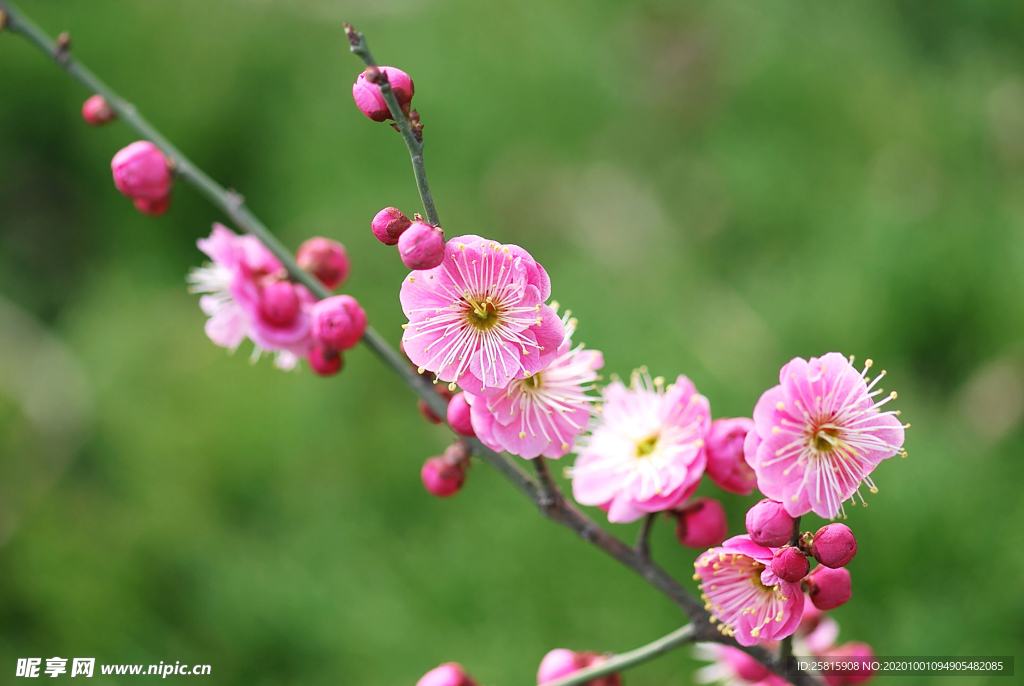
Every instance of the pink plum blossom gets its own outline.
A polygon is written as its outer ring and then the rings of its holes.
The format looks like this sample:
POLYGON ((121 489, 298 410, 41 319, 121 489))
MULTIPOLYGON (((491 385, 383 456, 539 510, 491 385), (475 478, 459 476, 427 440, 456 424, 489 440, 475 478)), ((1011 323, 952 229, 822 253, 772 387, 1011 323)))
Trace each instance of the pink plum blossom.
POLYGON ((630 387, 617 380, 603 390, 603 403, 597 424, 586 441, 577 451, 578 457, 571 471, 573 494, 579 503, 605 508, 610 522, 631 522, 648 513, 675 508, 695 491, 705 467, 704 438, 710 424, 710 408, 706 398, 698 394, 689 378, 681 376, 666 389, 661 378, 652 381, 644 369, 633 374, 630 387))
POLYGON ((706 471, 709 478, 723 490, 740 495, 750 495, 756 484, 755 474, 743 458, 743 444, 746 436, 755 426, 750 418, 729 418, 714 420, 706 437, 707 464, 706 471))
POLYGON ((585 430, 590 420, 593 400, 587 393, 598 378, 597 372, 603 365, 603 358, 600 352, 572 346, 571 336, 575 328, 575 320, 565 318, 566 338, 558 348, 557 355, 546 368, 523 379, 514 380, 505 388, 482 394, 466 393, 466 400, 470 403, 473 428, 477 436, 487 445, 497 451, 503 450, 526 459, 532 459, 542 455, 549 458, 559 458, 571 450, 578 435, 585 430))
POLYGON ((306 357, 313 345, 309 312, 315 299, 304 286, 287 282, 285 269, 273 254, 254 236, 236 234, 220 224, 214 224, 210 237, 196 241, 199 247, 213 262, 194 270, 189 277, 192 292, 202 293, 199 306, 208 317, 205 328, 208 337, 216 344, 234 351, 248 337, 256 346, 255 356, 264 350, 276 352, 276 366, 287 369, 294 367, 299 358, 306 357), (282 289, 293 291, 297 308, 271 307, 280 302, 287 302, 291 298, 282 298, 282 289))
POLYGON ((868 361, 859 374, 847 358, 838 353, 829 353, 819 358, 795 358, 781 369, 779 385, 768 390, 760 398, 754 410, 755 430, 748 433, 744 445, 745 460, 756 472, 758 488, 771 499, 781 502, 792 517, 812 511, 825 518, 833 518, 843 512, 843 502, 858 494, 862 481, 873 493, 877 490, 869 475, 882 460, 903 453, 904 427, 894 412, 879 409, 897 395, 893 392, 876 401, 882 390, 875 388, 884 371, 868 384, 866 374, 872 363, 868 361))
POLYGON ((754 544, 746 534, 727 539, 721 546, 708 550, 695 561, 695 579, 699 581, 706 606, 720 623, 719 630, 727 636, 734 636, 740 645, 749 646, 762 641, 777 640, 793 634, 799 625, 805 603, 800 584, 783 581, 771 569, 774 550, 754 544))
POLYGON ((514 245, 504 245, 472 235, 452 238, 445 246, 443 261, 437 267, 412 273, 404 280, 400 297, 403 310, 409 318, 403 338, 404 352, 414 364, 435 374, 439 380, 459 384, 466 391, 481 393, 506 388, 514 379, 523 379, 544 369, 557 354, 564 337, 563 325, 553 309, 544 303, 550 296, 550 281, 544 269, 523 249, 514 245))

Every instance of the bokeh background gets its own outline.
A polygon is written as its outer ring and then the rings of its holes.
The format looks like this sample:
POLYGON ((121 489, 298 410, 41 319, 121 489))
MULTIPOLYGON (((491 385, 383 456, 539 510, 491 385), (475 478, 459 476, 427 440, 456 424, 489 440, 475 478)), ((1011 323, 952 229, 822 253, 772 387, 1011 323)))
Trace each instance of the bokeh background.
MULTIPOLYGON (((908 458, 886 461, 874 474, 881 492, 849 514, 859 540, 854 601, 835 612, 845 640, 866 640, 882 655, 1024 655, 1024 431, 1024 4, 965 0, 837 3, 667 0, 487 3, 464 0, 180 0, 168 2, 22 0, 22 7, 52 33, 71 30, 75 52, 214 177, 245 194, 254 210, 292 247, 316 233, 343 241, 354 269, 345 291, 361 299, 374 325, 396 343, 403 323, 396 293, 405 270, 367 230, 371 216, 385 204, 418 210, 408 159, 398 134, 359 115, 349 93, 360 66, 342 37, 343 19, 365 31, 380 61, 411 72, 426 130, 429 177, 448 236, 474 232, 526 246, 551 272, 556 298, 580 318, 579 338, 605 353, 607 373, 647 364, 655 375, 689 374, 720 417, 747 414, 787 360, 836 350, 877 360, 908 422, 908 458)), ((476 465, 462 494, 445 502, 426 495, 417 476, 423 459, 444 449, 449 434, 420 420, 413 397, 369 351, 357 348, 335 380, 281 372, 211 345, 183 276, 203 259, 194 244, 222 216, 187 187, 178 187, 171 213, 157 220, 140 215, 112 186, 108 160, 135 137, 123 124, 92 130, 78 116, 87 93, 19 38, 0 34, 0 672, 12 675, 17 656, 96 656, 101 663, 211 663, 215 684, 410 684, 439 661, 460 660, 485 685, 531 684, 540 657, 552 647, 622 651, 679 627, 680 612, 636 577, 545 520, 485 465, 476 465)), ((697 663, 683 649, 628 674, 630 684, 690 684, 697 663)), ((663 521, 654 532, 654 556, 688 584, 695 553, 681 548, 663 521)), ((734 534, 751 499, 725 497, 734 534)), ((984 678, 906 678, 900 683, 984 683, 984 678)))

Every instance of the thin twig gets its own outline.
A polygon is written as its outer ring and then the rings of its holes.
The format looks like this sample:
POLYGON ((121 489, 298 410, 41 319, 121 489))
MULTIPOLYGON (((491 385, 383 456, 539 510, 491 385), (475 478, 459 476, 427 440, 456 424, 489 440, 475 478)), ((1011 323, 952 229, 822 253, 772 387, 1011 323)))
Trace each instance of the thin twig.
POLYGON ((638 532, 637 538, 634 548, 644 557, 650 559, 650 536, 653 525, 658 513, 649 513, 642 519, 640 528, 638 532))
POLYGON ((350 24, 345 23, 344 27, 350 46, 350 50, 360 58, 368 68, 373 70, 373 82, 376 83, 401 134, 409 151, 417 187, 429 223, 435 226, 440 226, 437 211, 428 184, 424 164, 422 134, 419 125, 415 131, 408 115, 403 111, 391 87, 385 72, 380 70, 368 47, 365 37, 361 32, 357 32, 350 24))
POLYGON ((547 684, 544 686, 576 686, 608 674, 625 670, 642 664, 678 647, 696 640, 697 632, 693 624, 689 624, 646 645, 626 653, 611 656, 593 666, 577 671, 562 679, 547 684))
MULTIPOLYGON (((314 277, 297 266, 290 252, 247 207, 242 196, 221 186, 197 167, 145 119, 132 104, 123 99, 70 54, 66 48, 67 38, 60 46, 6 0, 0 0, 0 12, 6 21, 5 29, 21 36, 50 57, 62 69, 92 92, 102 95, 121 120, 143 137, 158 146, 173 163, 177 174, 228 216, 242 229, 258 237, 286 268, 293 279, 304 285, 319 299, 332 294, 314 277)), ((691 619, 695 639, 723 643, 738 647, 780 675, 784 674, 783 667, 771 653, 760 647, 743 647, 715 630, 703 605, 669 574, 635 549, 603 529, 554 490, 553 504, 541 506, 546 500, 540 484, 523 471, 509 455, 490 450, 476 438, 465 440, 472 452, 492 465, 535 504, 547 518, 561 524, 634 571, 683 610, 691 619)), ((362 341, 441 417, 446 413, 446 403, 434 390, 431 382, 411 369, 405 360, 371 327, 367 327, 362 341)), ((437 217, 429 191, 422 162, 422 144, 412 132, 408 119, 395 118, 410 150, 417 182, 428 218, 435 226, 437 217)), ((798 686, 819 686, 816 681, 802 672, 790 672, 786 678, 798 686)), ((353 49, 369 66, 374 64, 361 33, 356 35, 361 49, 353 42, 353 49)), ((385 80, 381 90, 393 114, 402 112, 385 80)))
POLYGON ((561 494, 557 486, 554 482, 548 469, 546 462, 546 458, 539 456, 532 461, 535 469, 539 486, 539 495, 538 506, 543 510, 552 507, 555 503, 556 499, 560 498, 561 494))

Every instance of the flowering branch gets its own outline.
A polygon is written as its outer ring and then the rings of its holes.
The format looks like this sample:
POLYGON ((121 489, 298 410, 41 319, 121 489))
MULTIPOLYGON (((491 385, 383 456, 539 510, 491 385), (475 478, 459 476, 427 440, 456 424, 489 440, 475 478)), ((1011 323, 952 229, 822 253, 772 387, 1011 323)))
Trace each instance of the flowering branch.
POLYGON ((349 24, 345 22, 344 27, 350 46, 350 50, 362 59, 367 68, 367 79, 378 86, 398 129, 402 135, 410 154, 416 183, 428 222, 435 227, 440 225, 438 216, 426 177, 423 154, 422 126, 418 121, 418 115, 414 124, 403 110, 388 80, 387 74, 378 68, 363 34, 357 31, 349 24))
POLYGON ((544 686, 576 686, 586 683, 603 676, 628 669, 642 664, 678 647, 696 640, 698 633, 693 623, 684 626, 646 645, 625 653, 611 656, 596 663, 592 666, 579 670, 564 678, 556 681, 546 683, 544 686))
MULTIPOLYGON (((561 494, 540 457, 535 462, 538 480, 531 478, 506 454, 492 451, 475 438, 466 438, 466 443, 471 451, 497 469, 536 505, 544 516, 569 528, 582 538, 631 569, 678 606, 689 616, 693 623, 649 645, 610 659, 556 685, 567 686, 641 663, 690 640, 714 641, 738 647, 780 675, 785 665, 763 647, 741 645, 716 630, 704 605, 648 556, 645 544, 634 548, 601 528, 561 494)), ((0 29, 18 34, 55 60, 59 67, 91 91, 102 96, 121 119, 165 154, 176 175, 185 180, 247 232, 257 237, 285 267, 291 279, 305 286, 319 300, 332 295, 314 276, 299 267, 291 254, 249 209, 239 193, 223 187, 203 172, 162 135, 136 109, 69 54, 70 40, 65 33, 56 42, 5 0, 0 0, 0 29)), ((438 225, 437 213, 426 180, 418 122, 404 114, 386 77, 377 67, 362 35, 345 25, 352 51, 362 58, 386 102, 409 149, 416 181, 429 222, 438 225)), ((448 403, 436 393, 430 379, 417 373, 376 331, 367 326, 361 340, 405 381, 434 412, 444 417, 448 403)), ((790 672, 786 678, 798 686, 817 686, 817 682, 807 674, 790 672)))

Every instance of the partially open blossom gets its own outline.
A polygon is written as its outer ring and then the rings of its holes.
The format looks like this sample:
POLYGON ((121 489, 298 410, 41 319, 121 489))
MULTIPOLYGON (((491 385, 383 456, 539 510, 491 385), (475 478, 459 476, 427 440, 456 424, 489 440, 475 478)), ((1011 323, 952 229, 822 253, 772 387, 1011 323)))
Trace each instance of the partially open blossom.
POLYGON ((96 94, 87 99, 84 103, 82 109, 82 115, 84 120, 91 126, 101 126, 116 119, 116 113, 103 96, 96 94))
POLYGON ((441 665, 428 672, 417 682, 416 686, 476 686, 476 684, 459 663, 450 662, 441 665))
POLYGON ((529 460, 542 455, 549 458, 560 458, 572 449, 578 435, 586 429, 591 416, 593 398, 588 395, 598 377, 597 372, 604 364, 601 352, 587 350, 581 345, 573 347, 571 337, 575 329, 575 321, 567 317, 562 320, 566 333, 554 359, 542 370, 525 378, 512 381, 506 388, 480 394, 467 391, 466 399, 471 404, 473 429, 484 443, 496 451, 503 450, 529 460))
POLYGON ((578 457, 571 471, 574 498, 582 504, 606 507, 610 522, 631 522, 646 514, 674 508, 691 496, 698 484, 705 465, 704 437, 710 424, 710 410, 708 400, 698 393, 690 380, 682 375, 666 389, 661 378, 652 381, 645 371, 633 373, 630 388, 617 380, 604 389, 602 410, 597 425, 577 452, 578 457))
MULTIPOLYGON (((592 666, 601 662, 606 658, 596 652, 576 652, 565 649, 556 649, 547 653, 542 660, 538 669, 537 678, 538 686, 557 681, 578 671, 592 666)), ((620 686, 621 679, 618 673, 613 673, 585 682, 585 686, 620 686)))
POLYGON ((344 360, 342 353, 338 351, 330 349, 326 349, 322 346, 318 345, 312 348, 308 355, 308 361, 311 369, 318 375, 327 377, 336 374, 343 368, 344 360))
MULTIPOLYGON (((353 97, 358 107, 363 114, 375 121, 382 122, 392 117, 386 102, 377 85, 368 79, 365 71, 358 76, 352 88, 353 97)), ((385 74, 403 111, 407 113, 414 93, 414 85, 412 79, 403 71, 393 67, 382 66, 377 69, 385 74)))
POLYGON ((768 499, 763 499, 749 509, 745 517, 745 523, 747 531, 753 541, 759 545, 771 547, 778 547, 789 541, 794 525, 794 520, 789 515, 781 503, 768 499))
POLYGON ((464 393, 458 393, 453 396, 449 402, 447 412, 447 419, 449 424, 455 432, 461 435, 469 437, 475 436, 471 419, 471 409, 464 393))
POLYGON ((781 580, 793 583, 801 581, 809 572, 809 562, 806 556, 796 547, 785 546, 775 552, 771 565, 772 570, 781 580))
POLYGON ((724 541, 728 534, 728 523, 724 509, 719 501, 709 498, 696 498, 683 506, 673 513, 677 518, 676 536, 681 544, 688 547, 702 550, 719 544, 724 541))
POLYGON ((764 641, 780 639, 793 634, 800 622, 804 605, 804 597, 799 584, 783 581, 769 568, 774 554, 771 549, 754 544, 747 535, 731 537, 721 547, 711 548, 695 561, 695 579, 699 580, 706 606, 720 623, 719 629, 724 635, 734 636, 741 645, 748 646, 764 641))
POLYGON ((346 295, 337 295, 320 301, 313 305, 311 312, 312 324, 312 336, 318 343, 326 348, 341 351, 350 349, 358 343, 366 329, 367 321, 365 312, 353 297, 346 295))
POLYGON ((417 221, 410 224, 400 235, 397 242, 399 256, 406 267, 413 270, 427 270, 432 269, 440 265, 445 255, 445 244, 442 230, 424 222, 417 221))
POLYGON ((449 447, 442 456, 432 457, 425 462, 421 471, 421 479, 427 491, 433 495, 440 497, 449 497, 457 493, 464 484, 469 463, 469 458, 465 447, 459 442, 449 447))
POLYGON ((827 567, 834 568, 844 567, 853 559, 857 551, 857 541, 851 529, 843 523, 833 523, 820 528, 815 534, 811 546, 811 553, 818 562, 827 567))
POLYGON ((875 660, 875 654, 870 645, 862 642, 850 642, 827 651, 821 655, 822 659, 837 661, 841 664, 852 665, 851 669, 844 669, 842 674, 824 674, 825 682, 830 686, 856 686, 869 682, 874 674, 872 664, 875 660))
POLYGON ((400 236, 412 223, 406 215, 396 208, 392 207, 386 207, 376 214, 371 223, 371 229, 374 235, 378 240, 386 245, 392 246, 397 244, 400 236))
POLYGON ((304 286, 287 282, 287 272, 278 260, 256 237, 249 235, 240 236, 219 224, 215 224, 209 237, 196 242, 199 247, 213 262, 192 271, 189 277, 192 292, 202 293, 199 306, 209 317, 204 330, 215 344, 235 350, 247 336, 255 345, 258 351, 265 350, 277 353, 276 365, 285 369, 294 367, 299 358, 306 357, 314 344, 309 313, 315 299, 304 286))
POLYGON ((349 258, 343 244, 323 237, 313 237, 302 243, 296 253, 296 262, 300 268, 311 273, 329 289, 334 289, 341 285, 347 280, 350 268, 349 258))
POLYGON ((713 420, 706 438, 706 449, 707 457, 706 474, 718 486, 725 491, 741 495, 749 495, 756 486, 756 478, 754 472, 746 463, 743 456, 743 443, 748 432, 754 428, 753 420, 746 418, 733 418, 713 420))
POLYGON ((698 683, 718 683, 728 686, 788 686, 789 682, 773 673, 766 667, 748 654, 737 648, 716 643, 696 643, 694 653, 696 658, 713 662, 713 664, 703 667, 695 673, 694 680, 698 683))
POLYGON ((160 208, 160 201, 166 201, 170 194, 173 181, 168 160, 157 146, 148 141, 137 141, 119 151, 114 157, 111 164, 115 185, 120 192, 135 201, 143 200, 148 202, 142 205, 136 204, 139 209, 148 208, 147 214, 157 214, 156 210, 160 208))
POLYGON ((884 370, 869 383, 866 378, 871 362, 867 361, 862 372, 857 372, 847 358, 838 353, 829 353, 819 358, 795 358, 781 369, 779 385, 768 390, 759 399, 754 412, 755 430, 748 433, 744 447, 745 459, 755 471, 759 490, 769 497, 783 503, 789 513, 796 516, 812 511, 825 518, 834 518, 843 511, 843 502, 858 494, 862 481, 873 493, 877 490, 869 475, 882 460, 903 453, 904 427, 894 411, 882 411, 881 407, 897 396, 894 392, 875 400, 883 391, 874 387, 884 375, 884 370))
POLYGON ((816 607, 821 610, 832 610, 846 603, 852 596, 852 587, 851 576, 848 570, 844 568, 833 569, 822 565, 815 568, 806 579, 808 587, 808 593, 811 600, 816 607))
POLYGON ((400 295, 403 310, 410 320, 405 326, 403 345, 408 358, 420 368, 433 372, 441 381, 458 383, 463 389, 476 393, 505 388, 515 379, 539 372, 555 357, 564 337, 563 325, 553 310, 543 303, 550 297, 550 283, 546 273, 524 249, 511 245, 506 246, 475 236, 461 236, 448 241, 445 247, 443 263, 435 268, 410 274, 403 284, 400 295))

